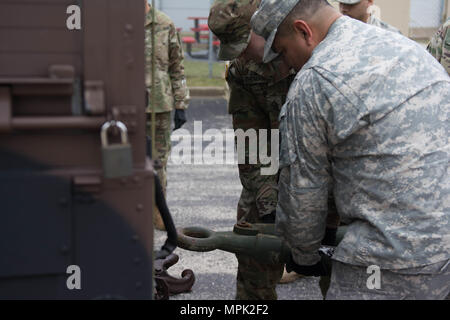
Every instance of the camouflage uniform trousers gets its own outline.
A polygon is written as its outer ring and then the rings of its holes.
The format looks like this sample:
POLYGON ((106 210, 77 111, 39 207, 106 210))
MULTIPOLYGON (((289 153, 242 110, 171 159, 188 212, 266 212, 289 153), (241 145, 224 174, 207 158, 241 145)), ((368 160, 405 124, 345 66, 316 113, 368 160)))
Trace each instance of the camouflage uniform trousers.
MULTIPOLYGON (((256 164, 248 164, 249 155, 248 141, 245 148, 246 164, 239 164, 239 174, 241 183, 243 188, 238 205, 237 221, 245 221, 251 223, 256 223, 261 222, 261 217, 275 211, 278 197, 278 174, 272 175, 261 175, 260 171, 262 166, 259 162, 256 164)), ((279 264, 263 264, 251 258, 241 255, 236 255, 238 260, 237 288, 236 295, 236 300, 277 300, 277 295, 275 287, 281 278, 284 266, 279 264)), ((263 110, 253 105, 247 105, 244 107, 240 108, 233 113, 233 124, 234 130, 241 129, 245 132, 250 129, 255 129, 258 134, 258 142, 259 140, 259 129, 278 129, 278 117, 279 111, 276 107, 272 110, 263 110)), ((270 154, 270 132, 268 132, 268 154, 270 154)))
POLYGON ((343 263, 337 261, 333 261, 331 281, 331 285, 326 298, 328 300, 413 300, 444 300, 450 291, 450 259, 442 262, 423 267, 401 270, 380 270, 380 289, 368 289, 367 282, 372 273, 368 273, 366 267, 356 266, 343 263))
MULTIPOLYGON (((156 121, 155 126, 156 130, 155 142, 156 154, 151 156, 155 162, 155 167, 162 186, 164 195, 166 195, 167 181, 167 164, 171 149, 171 112, 166 112, 156 113, 156 121)), ((147 113, 146 131, 147 135, 151 138, 152 134, 151 113, 147 113)))

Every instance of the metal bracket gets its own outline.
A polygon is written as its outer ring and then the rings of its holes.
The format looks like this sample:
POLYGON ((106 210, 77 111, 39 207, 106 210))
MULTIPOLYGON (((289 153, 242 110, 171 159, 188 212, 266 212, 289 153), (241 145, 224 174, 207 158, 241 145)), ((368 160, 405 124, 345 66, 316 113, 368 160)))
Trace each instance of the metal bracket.
POLYGON ((11 130, 12 112, 11 89, 8 87, 0 87, 0 132, 8 132, 11 130))
POLYGON ((12 89, 11 95, 16 96, 56 96, 54 95, 63 96, 71 96, 73 93, 73 87, 75 70, 73 66, 67 65, 53 65, 49 67, 47 78, 0 78, 0 85, 6 85, 11 87, 12 89))
POLYGON ((104 85, 103 81, 96 81, 90 80, 85 82, 84 90, 85 102, 85 107, 87 112, 92 115, 101 115, 105 114, 106 109, 105 104, 105 100, 104 85))
POLYGON ((102 178, 99 176, 75 176, 73 179, 73 190, 74 194, 84 194, 82 193, 99 194, 102 190, 102 178))
POLYGON ((155 297, 158 300, 167 300, 169 297, 169 295, 174 295, 191 291, 192 287, 195 282, 195 276, 192 270, 188 269, 183 271, 180 279, 175 278, 170 275, 167 271, 168 269, 179 261, 179 256, 175 254, 171 254, 163 259, 158 259, 154 261, 155 280, 157 284, 157 293, 155 297))

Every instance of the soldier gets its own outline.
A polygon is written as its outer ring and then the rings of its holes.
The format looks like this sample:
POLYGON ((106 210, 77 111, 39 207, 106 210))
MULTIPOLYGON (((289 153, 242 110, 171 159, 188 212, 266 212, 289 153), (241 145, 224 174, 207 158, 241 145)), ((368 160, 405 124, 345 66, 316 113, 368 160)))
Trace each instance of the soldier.
MULTIPOLYGON (((263 129, 278 129, 278 116, 293 77, 288 68, 279 61, 269 64, 262 64, 263 51, 265 42, 263 38, 251 33, 250 24, 251 16, 256 10, 261 0, 217 0, 213 5, 210 12, 208 23, 212 32, 220 39, 221 43, 218 56, 222 60, 232 60, 227 72, 226 78, 230 89, 230 95, 228 108, 233 120, 234 130, 241 129, 245 132, 250 129, 258 130, 263 129)), ((277 198, 277 190, 278 174, 265 176, 261 174, 262 163, 249 164, 249 147, 246 143, 246 164, 239 164, 239 175, 243 188, 237 208, 237 220, 252 223, 261 222, 274 223, 277 198)), ((283 265, 265 265, 244 256, 237 256, 239 265, 238 270, 236 299, 277 299, 275 287, 283 274, 283 265)), ((270 153, 270 134, 269 133, 268 149, 270 153)))
POLYGON ((450 76, 450 18, 448 18, 446 22, 441 26, 437 32, 433 37, 428 45, 427 49, 444 67, 450 76))
POLYGON ((285 62, 299 72, 292 85, 280 115, 281 142, 279 196, 276 227, 280 235, 291 246, 292 254, 288 267, 301 274, 318 276, 325 274, 324 261, 318 251, 325 229, 329 185, 333 183, 336 203, 340 216, 348 226, 348 230, 333 257, 331 285, 326 299, 444 299, 450 291, 450 180, 448 166, 450 148, 448 130, 448 120, 450 116, 450 79, 441 66, 419 45, 400 35, 362 24, 339 13, 325 0, 264 0, 252 19, 253 30, 266 39, 265 57, 276 56, 270 48, 281 54, 285 62))
POLYGON ((335 0, 340 3, 339 7, 342 14, 346 15, 350 17, 375 26, 398 33, 402 33, 398 29, 379 19, 373 14, 369 13, 369 8, 374 4, 374 0, 335 0))
MULTIPOLYGON (((155 19, 156 71, 155 75, 156 81, 156 87, 152 90, 152 15, 151 10, 153 10, 147 1, 145 0, 146 10, 145 38, 146 80, 146 85, 149 97, 146 113, 147 113, 147 135, 151 137, 151 115, 153 108, 151 105, 151 97, 154 93, 156 104, 155 108, 156 118, 156 150, 157 154, 152 156, 156 161, 155 166, 160 179, 164 194, 166 194, 167 182, 166 171, 167 163, 171 148, 171 111, 175 108, 175 130, 179 128, 186 122, 185 109, 187 109, 189 100, 189 92, 186 83, 184 71, 183 60, 184 60, 182 46, 176 29, 173 23, 167 15, 155 9, 155 19)), ((154 218, 154 224, 157 229, 164 230, 164 226, 159 212, 155 211, 154 218)))

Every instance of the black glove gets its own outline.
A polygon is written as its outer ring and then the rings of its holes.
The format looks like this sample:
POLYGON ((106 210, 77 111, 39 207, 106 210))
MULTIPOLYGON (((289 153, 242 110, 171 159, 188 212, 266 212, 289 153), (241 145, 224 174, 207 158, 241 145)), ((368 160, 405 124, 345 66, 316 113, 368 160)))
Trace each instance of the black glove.
POLYGON ((275 222, 275 212, 273 212, 267 215, 265 215, 260 219, 261 221, 261 223, 270 224, 274 224, 275 222))
POLYGON ((180 109, 176 109, 175 111, 174 120, 175 124, 174 131, 182 127, 187 120, 186 119, 185 110, 180 109))
POLYGON ((295 263, 291 255, 288 262, 286 264, 286 271, 289 272, 294 271, 299 274, 306 276, 312 276, 316 277, 321 276, 327 276, 331 274, 331 257, 321 252, 319 252, 321 259, 319 262, 314 265, 308 266, 302 266, 295 263))
POLYGON ((336 246, 336 240, 337 228, 328 228, 327 226, 325 233, 325 235, 321 243, 322 245, 327 246, 336 246))
POLYGON ((152 143, 151 136, 146 136, 146 154, 151 160, 152 158, 152 143))
POLYGON ((154 258, 155 260, 160 259, 164 259, 168 256, 173 253, 173 252, 177 247, 176 245, 172 243, 168 238, 165 243, 162 247, 161 250, 157 251, 154 252, 154 258))

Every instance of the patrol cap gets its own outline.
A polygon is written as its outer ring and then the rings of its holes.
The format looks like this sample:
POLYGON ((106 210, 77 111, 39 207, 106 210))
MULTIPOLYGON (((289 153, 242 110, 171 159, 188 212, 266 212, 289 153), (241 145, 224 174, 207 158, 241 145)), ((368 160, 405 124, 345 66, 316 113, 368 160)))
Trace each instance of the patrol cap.
POLYGON ((263 62, 268 63, 278 56, 275 52, 271 49, 278 30, 278 28, 285 19, 298 3, 301 0, 262 0, 261 4, 258 10, 256 11, 251 20, 251 25, 256 34, 262 36, 266 41, 263 62))
POLYGON ((360 0, 336 0, 337 2, 345 4, 356 4, 362 1, 360 0))
POLYGON ((220 39, 220 47, 218 57, 221 60, 232 60, 238 57, 248 46, 250 39, 251 30, 250 21, 252 16, 261 2, 261 0, 216 0, 211 7, 208 22, 209 29, 220 39))

